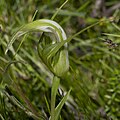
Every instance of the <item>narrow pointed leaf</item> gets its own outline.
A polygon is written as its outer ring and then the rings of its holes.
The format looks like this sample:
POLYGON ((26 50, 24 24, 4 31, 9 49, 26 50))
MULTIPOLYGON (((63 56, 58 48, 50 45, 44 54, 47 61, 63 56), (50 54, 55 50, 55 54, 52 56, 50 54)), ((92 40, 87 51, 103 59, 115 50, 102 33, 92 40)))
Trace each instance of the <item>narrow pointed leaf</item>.
POLYGON ((63 106, 67 100, 68 97, 70 93, 71 89, 68 91, 68 92, 63 98, 58 105, 55 110, 55 120, 58 120, 60 113, 61 110, 63 106))

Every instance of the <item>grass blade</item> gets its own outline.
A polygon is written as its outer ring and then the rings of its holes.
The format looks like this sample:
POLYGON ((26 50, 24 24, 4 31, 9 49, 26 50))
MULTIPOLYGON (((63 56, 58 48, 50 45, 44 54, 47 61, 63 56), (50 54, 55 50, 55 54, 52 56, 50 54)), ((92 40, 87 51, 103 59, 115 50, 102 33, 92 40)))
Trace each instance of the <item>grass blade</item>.
POLYGON ((71 88, 68 92, 63 98, 58 105, 55 110, 55 120, 58 120, 60 113, 61 110, 63 106, 67 100, 67 99, 69 96, 71 90, 71 88))

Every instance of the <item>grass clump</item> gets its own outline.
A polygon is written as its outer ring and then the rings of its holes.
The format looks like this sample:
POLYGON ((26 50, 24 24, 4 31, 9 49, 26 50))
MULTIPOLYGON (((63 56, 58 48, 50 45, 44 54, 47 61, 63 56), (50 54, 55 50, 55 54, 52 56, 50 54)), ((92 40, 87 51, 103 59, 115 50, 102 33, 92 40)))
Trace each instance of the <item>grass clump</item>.
POLYGON ((119 49, 119 9, 116 5, 120 2, 118 0, 101 2, 98 8, 97 1, 93 1, 89 0, 85 1, 72 1, 68 0, 64 1, 63 0, 59 1, 55 0, 51 2, 50 0, 40 2, 39 0, 33 1, 26 1, 22 0, 6 2, 3 0, 0 3, 0 119, 4 120, 8 119, 12 120, 45 119, 58 120, 56 119, 65 120, 76 120, 80 119, 91 120, 104 120, 108 119, 119 120, 120 116, 119 103, 119 95, 120 91, 119 80, 119 62, 120 58, 119 49))

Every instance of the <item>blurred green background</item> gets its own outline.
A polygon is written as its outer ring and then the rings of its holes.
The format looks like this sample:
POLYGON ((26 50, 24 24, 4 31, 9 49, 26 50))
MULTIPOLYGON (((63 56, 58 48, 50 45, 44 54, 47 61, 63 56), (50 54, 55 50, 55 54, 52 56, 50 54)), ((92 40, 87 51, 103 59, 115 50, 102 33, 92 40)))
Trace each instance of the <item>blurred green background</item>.
MULTIPOLYGON (((60 24, 65 31, 68 37, 74 34, 92 24, 104 18, 107 20, 84 32, 73 39, 68 45, 69 58, 70 64, 70 68, 67 74, 61 78, 60 93, 58 90, 57 99, 57 103, 61 100, 65 92, 72 88, 71 92, 70 97, 64 106, 61 112, 60 120, 119 120, 120 118, 120 50, 119 46, 120 40, 120 9, 120 1, 118 0, 69 0, 65 6, 61 9, 57 15, 54 20, 60 24)), ((49 109, 50 99, 51 81, 53 76, 44 66, 41 62, 39 57, 37 53, 36 46, 40 37, 40 33, 32 33, 28 35, 17 53, 17 54, 13 62, 14 53, 17 49, 20 43, 19 39, 13 44, 14 48, 13 52, 9 51, 7 55, 4 54, 6 48, 11 38, 14 34, 19 28, 21 26, 31 21, 34 14, 36 10, 38 10, 34 20, 45 18, 50 19, 59 7, 63 4, 64 0, 0 0, 0 119, 5 120, 30 120, 37 119, 34 115, 42 116, 41 119, 48 119, 50 115, 49 109), (19 61, 26 61, 24 62, 17 62, 19 61)))

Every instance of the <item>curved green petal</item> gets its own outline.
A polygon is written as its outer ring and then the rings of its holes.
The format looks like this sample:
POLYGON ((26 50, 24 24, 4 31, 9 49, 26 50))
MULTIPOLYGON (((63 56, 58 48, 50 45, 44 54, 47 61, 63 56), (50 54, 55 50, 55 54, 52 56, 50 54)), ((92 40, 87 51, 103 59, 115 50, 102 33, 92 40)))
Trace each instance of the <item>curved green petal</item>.
MULTIPOLYGON (((37 20, 22 26, 12 38, 8 45, 5 53, 7 53, 8 50, 12 48, 12 44, 14 43, 17 38, 27 33, 35 31, 43 32, 52 40, 52 44, 48 44, 44 47, 43 48, 38 45, 39 53, 40 56, 43 61, 46 65, 52 72, 58 76, 63 76, 61 75, 67 71, 69 67, 68 52, 66 48, 67 48, 67 44, 64 40, 68 39, 67 38, 66 35, 64 31, 60 25, 54 21, 46 19, 39 19, 41 20, 37 20)), ((39 40, 39 44, 43 43, 42 38, 40 42, 39 40)))

